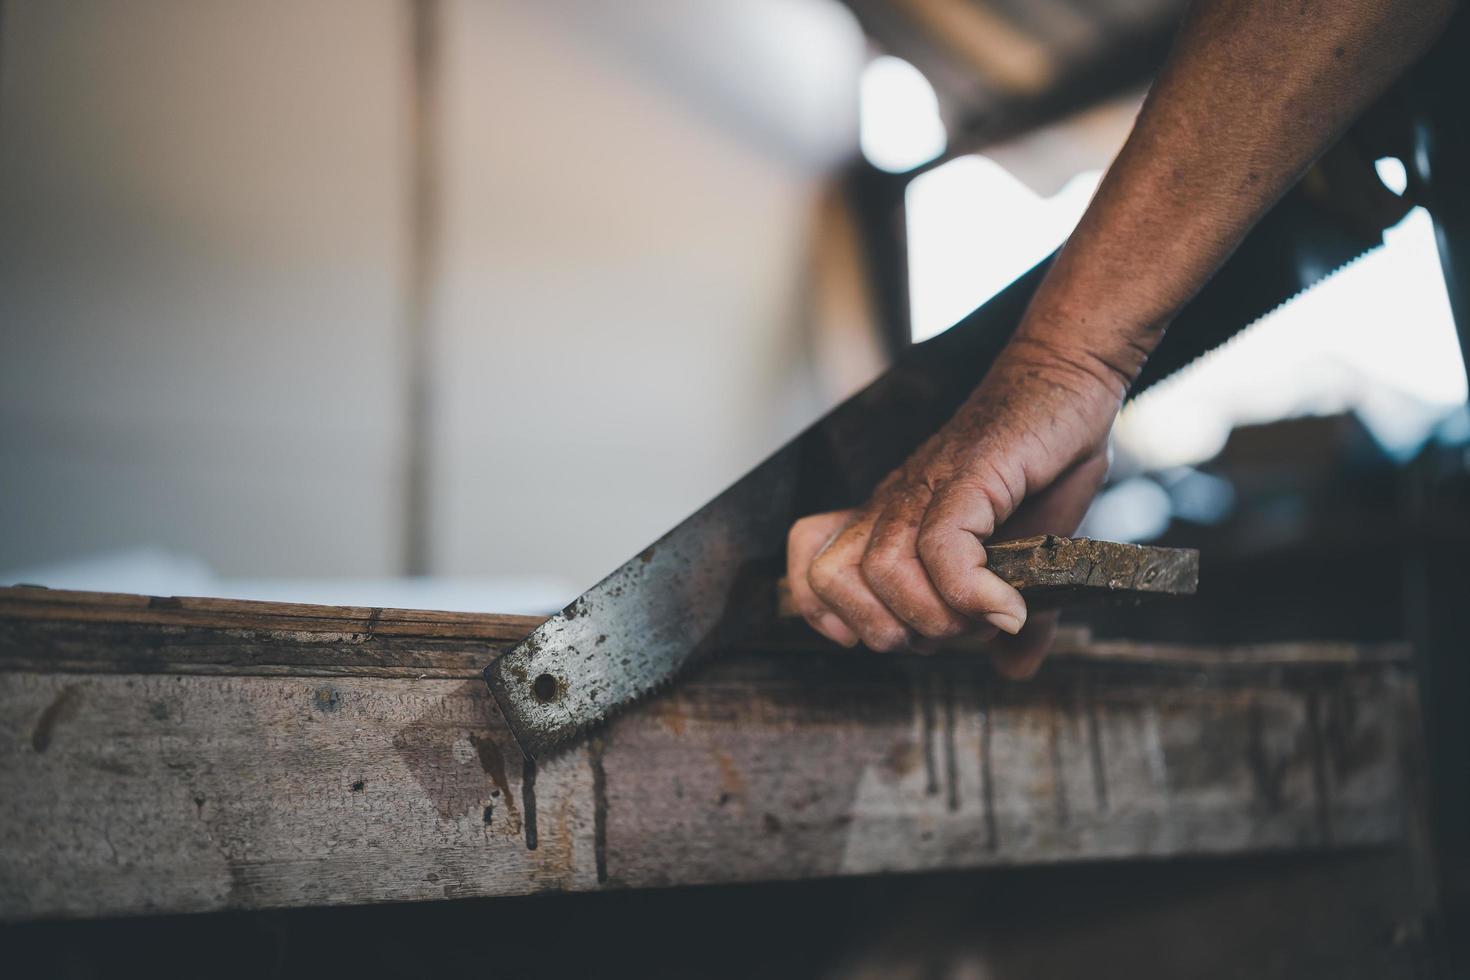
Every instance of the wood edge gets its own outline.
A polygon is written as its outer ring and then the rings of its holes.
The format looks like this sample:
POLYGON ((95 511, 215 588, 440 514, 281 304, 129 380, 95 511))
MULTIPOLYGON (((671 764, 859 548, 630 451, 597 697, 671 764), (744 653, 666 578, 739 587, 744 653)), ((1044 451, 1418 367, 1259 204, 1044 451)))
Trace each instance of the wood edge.
MULTIPOLYGON (((128 594, 82 592, 26 587, 0 587, 0 621, 197 628, 206 630, 264 632, 274 640, 309 642, 315 637, 396 638, 477 642, 517 642, 545 620, 541 617, 315 605, 188 597, 160 598, 128 594)), ((1396 664, 1412 661, 1412 649, 1405 641, 1365 644, 1342 641, 1322 641, 1201 645, 1094 639, 1086 628, 1062 627, 1051 650, 1052 658, 1112 663, 1213 666, 1396 664)), ((741 652, 783 655, 840 650, 813 636, 736 646, 741 652)), ((358 667, 333 663, 293 664, 297 670, 320 670, 332 674, 386 668, 394 677, 445 671, 459 677, 463 668, 398 666, 364 664, 358 667)), ((0 656, 0 670, 66 670, 50 658, 0 656)), ((199 673, 204 663, 160 660, 149 667, 164 672, 199 673)), ((986 649, 960 639, 941 650, 946 655, 985 654, 986 649)), ((208 673, 260 670, 259 665, 232 667, 214 663, 208 673)), ((100 658, 86 661, 94 671, 109 660, 100 658)), ((136 658, 119 654, 117 662, 136 664, 136 658)))
POLYGON ((51 589, 27 586, 0 587, 0 619, 172 626, 195 626, 203 628, 268 630, 278 632, 432 637, 520 641, 547 617, 370 607, 337 606, 199 597, 164 597, 51 589))
MULTIPOLYGON (((1224 644, 1199 644, 1094 638, 1086 626, 1061 625, 1048 655, 1049 659, 1092 663, 1200 667, 1341 666, 1413 663, 1413 647, 1406 641, 1359 643, 1348 641, 1291 641, 1224 644)), ((807 652, 847 656, 901 656, 909 659, 987 657, 992 648, 961 636, 928 653, 907 655, 875 654, 861 649, 847 650, 813 635, 810 641, 789 635, 770 642, 758 642, 737 647, 743 652, 797 655, 807 652)))
POLYGON ((483 681, 481 670, 471 668, 436 666, 409 666, 385 664, 360 665, 312 663, 294 664, 286 663, 225 664, 212 662, 162 661, 148 664, 145 670, 128 661, 104 661, 73 659, 13 658, 0 661, 0 674, 22 674, 51 675, 56 674, 242 678, 325 678, 329 679, 364 678, 410 681, 483 681))

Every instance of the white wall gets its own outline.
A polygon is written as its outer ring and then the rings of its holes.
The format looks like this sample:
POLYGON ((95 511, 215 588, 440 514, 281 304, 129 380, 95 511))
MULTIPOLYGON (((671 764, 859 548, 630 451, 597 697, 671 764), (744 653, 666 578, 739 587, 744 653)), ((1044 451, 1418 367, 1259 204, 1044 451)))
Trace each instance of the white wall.
POLYGON ((345 569, 380 575, 395 569, 400 405, 394 367, 402 213, 399 84, 406 58, 396 3, 335 0, 239 4, 36 2, 6 2, 0 69, 0 527, 0 568, 148 544, 197 555, 226 572, 310 575, 345 569))
POLYGON ((452 7, 456 24, 446 56, 447 137, 446 258, 437 331, 433 564, 446 570, 564 570, 585 586, 626 559, 778 445, 813 409, 798 316, 811 212, 822 174, 795 137, 783 145, 779 134, 754 136, 646 69, 630 73, 621 49, 588 33, 589 25, 529 5, 465 3, 452 7))
MULTIPOLYGON (((147 544, 202 558, 233 576, 384 576, 402 570, 404 424, 402 294, 407 222, 408 4, 351 0, 238 4, 143 0, 115 4, 5 0, 0 94, 0 570, 147 544)), ((821 404, 803 338, 812 219, 826 174, 855 147, 856 81, 864 45, 850 18, 829 0, 697 0, 624 4, 447 1, 441 67, 442 241, 431 311, 430 571, 460 575, 550 573, 581 589, 668 527, 815 415, 821 404)))

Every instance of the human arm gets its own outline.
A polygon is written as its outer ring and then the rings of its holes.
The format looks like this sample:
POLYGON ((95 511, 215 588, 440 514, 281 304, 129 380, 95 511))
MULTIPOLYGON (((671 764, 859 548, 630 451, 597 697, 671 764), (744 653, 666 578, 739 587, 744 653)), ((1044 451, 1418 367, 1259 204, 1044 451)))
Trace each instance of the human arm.
MULTIPOLYGON (((917 636, 938 638, 983 628, 1020 633, 1028 615, 1020 594, 984 567, 984 539, 1074 530, 1105 473, 1106 439, 1122 400, 1173 316, 1204 284, 1255 223, 1347 125, 1431 43, 1456 6, 1451 0, 1343 0, 1333 3, 1202 0, 1191 9, 1129 138, 1080 223, 1045 278, 1011 342, 955 417, 855 510, 813 515, 792 526, 787 568, 797 606, 819 631, 839 642, 889 650, 906 646, 917 636)), ((1005 672, 1020 675, 1033 670, 1049 638, 1047 622, 1032 623, 996 661, 1005 672)))

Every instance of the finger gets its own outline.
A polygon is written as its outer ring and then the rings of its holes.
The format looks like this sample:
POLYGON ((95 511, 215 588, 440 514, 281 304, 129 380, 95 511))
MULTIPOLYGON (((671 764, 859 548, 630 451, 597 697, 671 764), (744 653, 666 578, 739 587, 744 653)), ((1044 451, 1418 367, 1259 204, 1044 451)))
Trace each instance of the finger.
POLYGON ((860 566, 865 583, 894 616, 923 637, 937 639, 957 636, 974 630, 978 624, 949 607, 931 581, 917 551, 918 531, 931 495, 924 486, 899 495, 889 502, 877 519, 860 566))
POLYGON ((787 578, 794 607, 812 627, 827 638, 844 646, 854 646, 859 638, 813 591, 809 582, 810 567, 817 554, 845 527, 854 521, 856 510, 845 510, 813 515, 796 521, 789 532, 787 550, 787 578))
POLYGON ((817 596, 869 648, 882 653, 906 649, 911 639, 909 631, 874 594, 863 579, 860 566, 876 518, 864 518, 846 527, 813 560, 808 576, 809 583, 817 596))
POLYGON ((1075 532, 1107 474, 1108 462, 1106 455, 1100 453, 1063 472, 1054 482, 1039 493, 1026 499, 1011 517, 1007 519, 996 534, 996 540, 1007 540, 1049 533, 1067 536, 1075 532))
MULTIPOLYGON (((1045 533, 1068 535, 1075 531, 1106 475, 1109 462, 1104 454, 1100 454, 1063 473, 1044 491, 1027 499, 1003 526, 996 537, 1010 539, 1045 533)), ((991 646, 992 665, 1002 676, 1015 680, 1031 679, 1039 669, 1054 641, 1059 613, 1053 611, 1035 616, 1016 637, 1002 637, 991 646)))
POLYGON ((1056 635, 1058 614, 1055 610, 1033 616, 1017 636, 999 636, 992 645, 991 660, 997 672, 1010 680, 1027 680, 1035 675, 1050 649, 1056 635))
POLYGON ((996 528, 996 511, 988 495, 978 486, 956 482, 940 487, 928 509, 918 532, 918 553, 929 577, 948 606, 961 614, 987 622, 1007 634, 1018 634, 1026 620, 1027 609, 1019 592, 986 567, 986 555, 982 543, 996 528))

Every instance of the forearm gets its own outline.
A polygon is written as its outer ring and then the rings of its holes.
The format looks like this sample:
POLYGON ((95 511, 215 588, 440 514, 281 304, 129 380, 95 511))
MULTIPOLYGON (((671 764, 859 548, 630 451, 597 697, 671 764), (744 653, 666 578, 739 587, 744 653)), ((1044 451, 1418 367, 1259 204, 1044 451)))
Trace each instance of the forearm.
POLYGON ((1234 250, 1246 233, 1350 123, 1433 41, 1455 7, 1454 0, 1268 0, 1202 0, 1194 5, 1122 151, 1037 294, 1003 361, 1066 387, 1102 384, 1119 403, 1172 318, 1234 250))
POLYGON ((1009 676, 1029 676, 1047 647, 1050 625, 1028 618, 1023 597, 985 566, 984 540, 1044 532, 1068 533, 1077 526, 1106 472, 1106 437, 1123 397, 1170 320, 1235 248, 1248 230, 1347 124, 1432 41, 1454 7, 1451 0, 1198 0, 1130 137, 1082 220, 1042 284, 1016 333, 964 407, 880 486, 862 507, 806 517, 791 528, 787 569, 798 606, 814 627, 840 644, 863 642, 875 650, 901 650, 913 636, 948 637, 982 625, 1019 636, 996 665, 1009 676))

